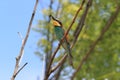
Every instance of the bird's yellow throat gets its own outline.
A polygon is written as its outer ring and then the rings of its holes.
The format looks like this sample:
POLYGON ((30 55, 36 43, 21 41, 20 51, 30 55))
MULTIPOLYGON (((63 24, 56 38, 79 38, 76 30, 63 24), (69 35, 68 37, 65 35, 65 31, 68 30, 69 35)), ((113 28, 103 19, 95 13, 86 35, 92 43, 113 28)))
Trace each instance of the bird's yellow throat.
POLYGON ((59 24, 60 23, 54 20, 53 21, 53 25, 56 26, 62 26, 59 24))

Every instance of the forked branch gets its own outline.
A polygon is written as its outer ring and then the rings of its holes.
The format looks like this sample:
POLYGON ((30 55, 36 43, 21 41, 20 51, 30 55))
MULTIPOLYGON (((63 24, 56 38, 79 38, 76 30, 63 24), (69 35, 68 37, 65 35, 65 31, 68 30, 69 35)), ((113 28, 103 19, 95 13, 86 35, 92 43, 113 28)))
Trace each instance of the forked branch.
MULTIPOLYGON (((36 1, 32 15, 30 20, 27 32, 24 40, 23 41, 20 51, 19 55, 17 56, 16 61, 14 72, 12 76, 11 80, 15 80, 15 79, 17 75, 18 74, 20 61, 23 54, 24 48, 26 43, 29 36, 29 35, 31 28, 34 17, 38 3, 38 0, 36 0, 36 1)), ((20 71, 21 71, 21 70, 20 69, 20 71)))

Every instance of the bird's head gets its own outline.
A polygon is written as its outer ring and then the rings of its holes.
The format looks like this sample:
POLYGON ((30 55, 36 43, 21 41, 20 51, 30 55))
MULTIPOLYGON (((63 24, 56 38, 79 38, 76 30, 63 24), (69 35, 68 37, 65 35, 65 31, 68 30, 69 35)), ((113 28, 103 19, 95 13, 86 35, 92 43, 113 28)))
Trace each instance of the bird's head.
POLYGON ((58 26, 62 27, 62 24, 59 20, 55 19, 51 14, 50 17, 52 20, 52 22, 54 26, 58 26))

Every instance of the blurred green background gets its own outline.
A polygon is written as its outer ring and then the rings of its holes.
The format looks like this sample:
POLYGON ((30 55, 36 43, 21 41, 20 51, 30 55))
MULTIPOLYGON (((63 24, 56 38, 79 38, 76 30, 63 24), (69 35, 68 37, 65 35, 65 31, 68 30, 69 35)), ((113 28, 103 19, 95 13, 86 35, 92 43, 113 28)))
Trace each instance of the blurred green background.
MULTIPOLYGON (((78 72, 76 78, 75 76, 75 80, 120 80, 120 14, 119 14, 109 29, 102 38, 91 53, 87 61, 82 65, 82 69, 78 72)), ((79 63, 86 54, 86 53, 89 49, 90 48, 92 43, 99 37, 101 31, 112 14, 115 12, 117 5, 120 5, 120 0, 93 0, 92 5, 90 8, 86 18, 84 26, 80 35, 79 36, 78 40, 72 50, 73 60, 75 68, 79 65, 79 63)), ((51 14, 60 20, 63 24, 64 29, 67 30, 72 21, 72 20, 82 1, 83 0, 52 0, 50 1, 54 1, 48 5, 51 5, 42 10, 43 15, 43 19, 39 20, 39 23, 37 27, 33 29, 43 36, 45 37, 43 38, 39 38, 37 46, 43 51, 39 51, 39 50, 35 52, 41 59, 42 60, 44 60, 42 56, 44 55, 51 54, 57 47, 58 42, 56 39, 55 34, 54 36, 53 26, 50 21, 50 24, 49 21, 49 14, 51 14)), ((69 80, 69 79, 72 74, 71 68, 67 61, 66 61, 59 77, 59 80, 69 80)), ((74 37, 73 34, 79 22, 84 11, 88 0, 86 0, 86 1, 75 22, 72 28, 69 33, 69 38, 71 43, 74 37)), ((56 64, 60 59, 63 54, 64 50, 61 48, 57 54, 57 55, 54 61, 54 64, 56 64)), ((53 73, 53 75, 57 73, 57 71, 53 73)))

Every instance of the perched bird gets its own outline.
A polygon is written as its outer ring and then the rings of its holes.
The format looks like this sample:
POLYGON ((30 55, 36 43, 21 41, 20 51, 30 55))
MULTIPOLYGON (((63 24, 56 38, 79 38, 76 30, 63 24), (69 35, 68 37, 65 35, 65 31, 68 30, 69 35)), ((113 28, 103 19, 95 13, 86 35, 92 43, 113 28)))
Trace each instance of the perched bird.
MULTIPOLYGON (((54 26, 54 30, 56 35, 56 37, 60 42, 63 37, 65 33, 65 31, 64 31, 62 23, 58 20, 56 19, 51 15, 49 16, 53 19, 52 20, 54 26)), ((70 43, 69 44, 68 40, 67 36, 66 36, 63 41, 62 44, 62 46, 68 54, 69 61, 70 65, 72 65, 73 67, 72 58, 73 58, 71 54, 70 43)))

